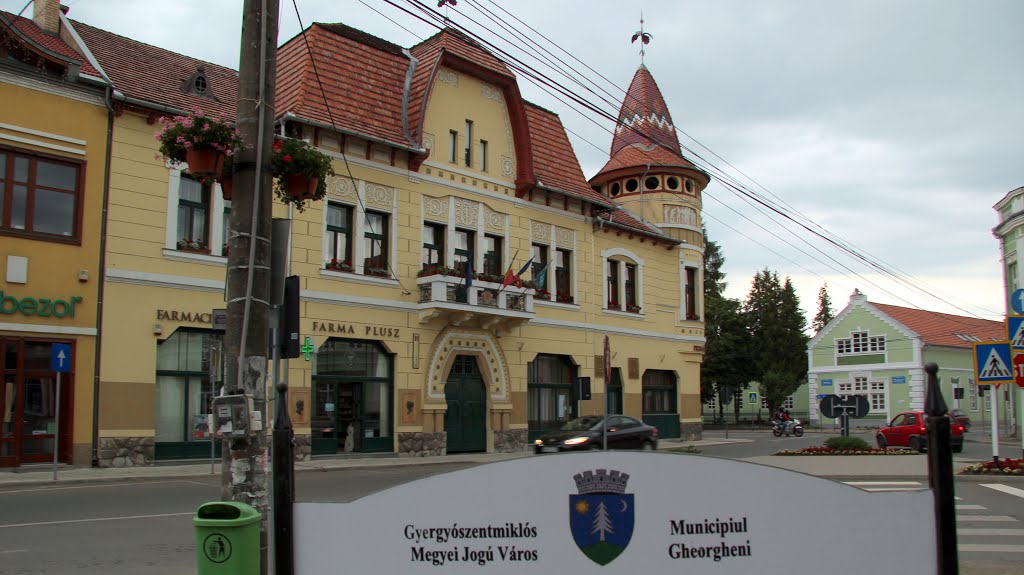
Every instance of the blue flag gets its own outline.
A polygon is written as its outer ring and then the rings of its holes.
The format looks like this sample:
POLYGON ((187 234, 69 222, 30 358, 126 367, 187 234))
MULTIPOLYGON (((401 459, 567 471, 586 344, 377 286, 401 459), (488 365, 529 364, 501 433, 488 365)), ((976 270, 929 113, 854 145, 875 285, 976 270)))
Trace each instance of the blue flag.
POLYGON ((550 262, 548 262, 535 274, 533 279, 535 286, 539 289, 545 289, 546 283, 546 275, 550 262))
POLYGON ((534 258, 532 256, 526 263, 519 271, 516 275, 517 278, 522 276, 531 266, 533 262, 534 258))

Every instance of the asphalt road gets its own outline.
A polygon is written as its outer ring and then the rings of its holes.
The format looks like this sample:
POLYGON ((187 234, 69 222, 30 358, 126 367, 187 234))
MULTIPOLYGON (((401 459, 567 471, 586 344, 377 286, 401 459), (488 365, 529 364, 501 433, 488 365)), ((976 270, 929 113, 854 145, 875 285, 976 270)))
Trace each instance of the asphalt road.
MULTIPOLYGON (((0 490, 0 574, 45 574, 122 575, 132 574, 177 575, 195 572, 193 530, 190 519, 201 502, 219 499, 219 476, 204 478, 139 482, 120 482, 7 488, 0 490)), ((1008 491, 996 481, 984 483, 957 481, 957 489, 962 571, 965 575, 1019 573, 1024 552, 1024 483, 1007 483, 1008 491)), ((452 471, 474 465, 441 463, 433 465, 374 468, 356 468, 298 473, 297 496, 299 500, 346 502, 376 491, 430 475, 452 471)), ((763 433, 755 435, 757 442, 705 448, 705 453, 734 458, 772 453, 782 448, 821 443, 823 435, 809 434, 802 439, 763 437, 763 433)), ((865 483, 857 487, 873 491, 926 488, 921 482, 892 482, 865 483)))

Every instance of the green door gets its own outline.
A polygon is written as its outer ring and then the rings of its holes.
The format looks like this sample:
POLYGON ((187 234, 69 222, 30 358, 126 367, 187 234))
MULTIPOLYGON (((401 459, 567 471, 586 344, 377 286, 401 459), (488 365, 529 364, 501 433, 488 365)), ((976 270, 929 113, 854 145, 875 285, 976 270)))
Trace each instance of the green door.
POLYGON ((455 360, 445 387, 447 410, 445 414, 445 430, 447 434, 447 453, 453 453, 486 451, 486 389, 475 358, 471 356, 458 356, 455 360))

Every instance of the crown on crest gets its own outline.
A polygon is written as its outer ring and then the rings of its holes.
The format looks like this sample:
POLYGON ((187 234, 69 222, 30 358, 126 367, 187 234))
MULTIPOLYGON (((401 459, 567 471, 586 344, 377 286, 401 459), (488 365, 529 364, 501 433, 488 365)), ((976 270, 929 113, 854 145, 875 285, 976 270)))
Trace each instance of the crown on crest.
POLYGON ((618 494, 624 494, 630 475, 613 470, 598 469, 594 471, 585 471, 574 476, 578 491, 580 495, 603 493, 618 494))

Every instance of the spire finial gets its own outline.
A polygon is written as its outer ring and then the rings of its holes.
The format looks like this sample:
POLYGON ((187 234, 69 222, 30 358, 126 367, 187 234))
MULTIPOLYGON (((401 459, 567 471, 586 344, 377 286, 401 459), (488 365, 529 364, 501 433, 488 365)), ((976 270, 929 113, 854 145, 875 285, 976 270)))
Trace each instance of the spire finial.
POLYGON ((641 57, 641 63, 643 63, 645 52, 644 46, 650 43, 653 35, 644 31, 644 21, 642 12, 641 10, 640 26, 640 30, 636 31, 632 37, 631 43, 635 43, 639 39, 642 41, 640 53, 641 57))
POLYGON ((449 4, 454 8, 457 4, 457 0, 438 0, 438 8, 444 7, 445 9, 444 20, 447 26, 449 21, 448 8, 449 4))

